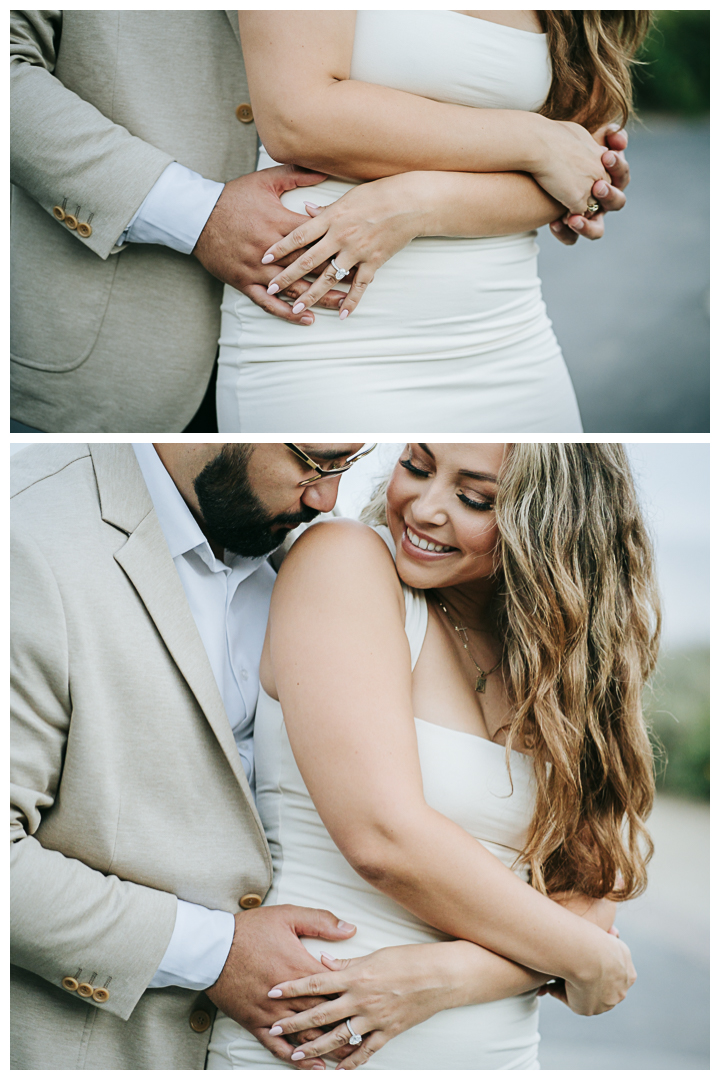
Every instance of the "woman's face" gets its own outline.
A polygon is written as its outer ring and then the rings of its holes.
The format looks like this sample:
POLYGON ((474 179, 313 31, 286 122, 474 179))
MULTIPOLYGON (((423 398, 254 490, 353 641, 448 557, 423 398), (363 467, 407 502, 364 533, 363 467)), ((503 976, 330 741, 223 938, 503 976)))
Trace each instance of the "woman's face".
POLYGON ((388 523, 397 547, 397 571, 402 580, 413 587, 424 589, 448 587, 488 579, 495 570, 498 535, 494 507, 497 490, 497 478, 506 449, 506 444, 460 444, 435 443, 431 444, 408 444, 393 472, 387 494, 388 523))

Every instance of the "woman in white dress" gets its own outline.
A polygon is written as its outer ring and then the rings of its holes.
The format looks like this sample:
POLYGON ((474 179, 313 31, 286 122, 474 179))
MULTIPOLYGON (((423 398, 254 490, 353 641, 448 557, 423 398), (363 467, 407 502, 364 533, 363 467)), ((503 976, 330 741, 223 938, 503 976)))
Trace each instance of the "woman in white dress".
POLYGON ((323 183, 286 193, 284 206, 303 214, 305 201, 323 207, 345 196, 336 210, 323 212, 285 246, 269 248, 268 259, 324 236, 311 255, 269 285, 277 291, 333 257, 336 265, 298 299, 312 324, 303 328, 275 319, 228 285, 224 296, 219 358, 218 415, 221 432, 315 431, 581 431, 574 391, 541 297, 534 230, 571 211, 570 224, 587 234, 595 227, 587 219, 610 177, 602 162, 604 148, 574 118, 593 129, 629 114, 629 60, 647 22, 648 12, 482 12, 377 10, 353 12, 239 12, 255 119, 263 142, 259 168, 288 161, 332 174, 323 183), (358 266, 351 291, 339 310, 311 307, 335 282, 336 272, 358 266))
MULTIPOLYGON (((538 1069, 537 989, 555 977, 553 991, 579 1013, 601 1013, 622 999, 635 977, 628 951, 610 931, 614 903, 643 891, 649 840, 643 824, 653 799, 652 755, 642 716, 640 690, 655 661, 659 621, 650 550, 622 447, 594 444, 416 444, 406 448, 387 488, 387 527, 339 521, 313 526, 292 549, 278 576, 263 657, 256 725, 257 802, 273 855, 274 882, 265 902, 328 907, 356 925, 358 932, 322 960, 329 972, 267 990, 289 1001, 288 1017, 263 1036, 285 1037, 311 1028, 331 1028, 294 1052, 293 1062, 321 1068, 320 1056, 363 1038, 342 1067, 437 1069, 538 1069), (293 1016, 292 997, 336 995, 318 1006, 293 1016)), ((218 1015, 210 1044, 208 1069, 279 1068, 269 1049, 227 1017, 218 1015)), ((309 952, 320 958, 321 942, 304 939, 309 952)))

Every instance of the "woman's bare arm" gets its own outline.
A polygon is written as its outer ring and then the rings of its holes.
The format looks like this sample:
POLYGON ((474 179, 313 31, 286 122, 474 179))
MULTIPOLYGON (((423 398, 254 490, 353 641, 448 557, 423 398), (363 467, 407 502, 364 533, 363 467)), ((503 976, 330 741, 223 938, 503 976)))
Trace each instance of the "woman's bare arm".
POLYGON ((289 11, 239 11, 239 24, 254 114, 261 139, 273 159, 364 181, 411 170, 502 171, 530 172, 563 206, 583 214, 594 181, 608 178, 600 160, 603 151, 579 125, 552 121, 533 113, 511 110, 480 109, 444 103, 349 78, 354 34, 354 11, 289 11))
POLYGON ((455 937, 475 942, 532 970, 564 978, 579 1012, 604 1011, 622 998, 634 975, 627 951, 617 940, 528 887, 459 826, 428 806, 424 798, 411 703, 411 679, 408 647, 403 628, 402 598, 392 562, 381 539, 363 526, 343 521, 313 528, 295 546, 284 564, 273 595, 270 629, 272 666, 294 755, 321 817, 338 847, 360 875, 430 924, 455 937))

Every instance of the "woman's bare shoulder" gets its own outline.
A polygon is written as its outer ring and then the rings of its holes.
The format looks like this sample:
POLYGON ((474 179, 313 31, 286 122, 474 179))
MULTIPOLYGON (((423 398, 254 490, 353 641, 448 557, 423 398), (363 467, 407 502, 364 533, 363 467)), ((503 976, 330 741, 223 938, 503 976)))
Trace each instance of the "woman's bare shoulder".
POLYGON ((377 586, 385 583, 401 596, 401 585, 396 573, 393 557, 383 538, 370 526, 352 519, 338 518, 311 525, 293 545, 282 564, 278 577, 278 586, 301 581, 319 580, 336 589, 339 585, 351 589, 363 586, 371 581, 377 586))

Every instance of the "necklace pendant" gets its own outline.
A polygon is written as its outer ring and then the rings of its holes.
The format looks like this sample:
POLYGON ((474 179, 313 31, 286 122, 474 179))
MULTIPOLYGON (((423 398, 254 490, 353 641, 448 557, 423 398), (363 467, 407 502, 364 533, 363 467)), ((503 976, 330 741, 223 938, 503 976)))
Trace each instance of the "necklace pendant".
POLYGON ((486 677, 484 674, 478 676, 475 686, 475 691, 478 693, 485 693, 486 687, 486 677))

